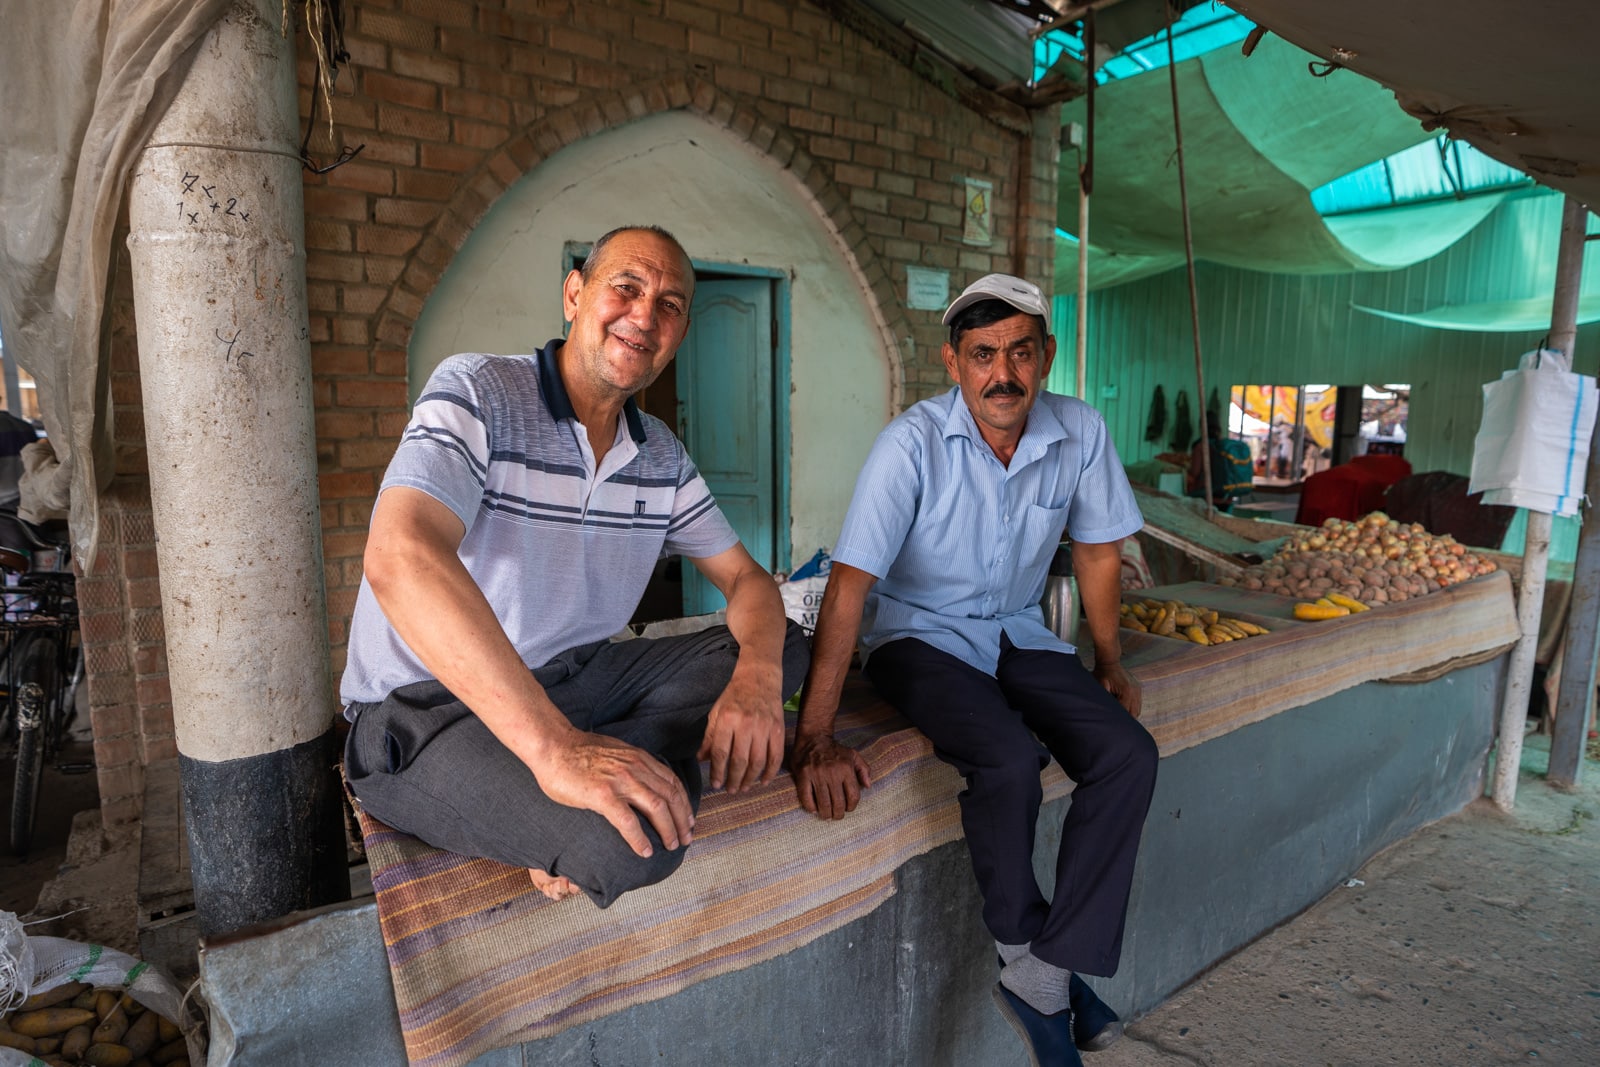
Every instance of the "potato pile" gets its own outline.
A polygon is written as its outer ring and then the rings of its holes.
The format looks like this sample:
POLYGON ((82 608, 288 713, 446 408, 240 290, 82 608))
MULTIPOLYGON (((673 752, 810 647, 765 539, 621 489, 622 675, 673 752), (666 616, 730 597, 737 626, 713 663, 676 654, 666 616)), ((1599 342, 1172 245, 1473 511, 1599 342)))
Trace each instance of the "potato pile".
POLYGON ((1245 620, 1223 617, 1216 611, 1187 604, 1176 600, 1164 601, 1146 599, 1138 602, 1122 604, 1120 624, 1123 628, 1186 640, 1199 645, 1219 644, 1268 633, 1267 629, 1245 620))
POLYGON ((187 1044, 176 1024, 145 1007, 119 987, 94 988, 82 983, 69 982, 28 998, 20 1007, 0 1018, 0 1045, 27 1053, 50 1065, 105 1067, 189 1067, 187 1044))
POLYGON ((1296 598, 1315 600, 1335 591, 1368 605, 1405 601, 1498 569, 1495 563, 1471 551, 1448 534, 1436 537, 1419 524, 1400 524, 1382 512, 1373 512, 1354 522, 1330 518, 1319 528, 1294 534, 1270 561, 1245 570, 1241 576, 1221 578, 1219 584, 1263 591, 1296 598))

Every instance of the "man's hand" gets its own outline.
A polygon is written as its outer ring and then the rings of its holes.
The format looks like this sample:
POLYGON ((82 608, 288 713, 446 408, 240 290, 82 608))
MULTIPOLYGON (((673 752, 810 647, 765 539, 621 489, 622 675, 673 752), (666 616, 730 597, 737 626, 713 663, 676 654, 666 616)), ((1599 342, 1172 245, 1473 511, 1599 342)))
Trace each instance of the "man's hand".
POLYGON ((684 787, 674 773, 647 752, 616 739, 597 734, 575 731, 548 746, 535 766, 530 767, 545 795, 563 805, 595 811, 611 823, 632 849, 643 858, 654 852, 638 816, 646 818, 669 851, 692 841, 693 813, 684 787))
POLYGON ((767 785, 781 768, 783 763, 784 727, 782 702, 776 695, 781 682, 766 685, 751 681, 737 670, 728 685, 710 710, 705 735, 698 758, 710 761, 711 785, 737 794, 758 784, 767 785))
POLYGON ((813 738, 797 738, 791 761, 791 770, 800 804, 805 810, 825 819, 840 819, 857 806, 861 789, 870 788, 872 783, 866 762, 858 752, 838 742, 830 735, 813 738))
POLYGON ((1140 716, 1142 709, 1142 688, 1135 678, 1126 671, 1118 661, 1102 665, 1096 662, 1093 672, 1094 676, 1108 692, 1112 694, 1125 709, 1136 718, 1140 716))

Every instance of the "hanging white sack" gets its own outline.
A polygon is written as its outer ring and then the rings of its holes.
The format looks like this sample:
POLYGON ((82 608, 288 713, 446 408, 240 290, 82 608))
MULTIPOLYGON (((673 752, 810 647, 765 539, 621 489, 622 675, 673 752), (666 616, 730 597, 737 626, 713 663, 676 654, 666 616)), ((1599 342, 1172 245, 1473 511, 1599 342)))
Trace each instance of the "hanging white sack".
POLYGON ((1469 488, 1470 493, 1484 492, 1483 503, 1517 506, 1563 516, 1575 515, 1585 493, 1584 479, 1599 397, 1595 378, 1571 373, 1569 356, 1557 351, 1543 349, 1523 354, 1517 370, 1505 372, 1500 380, 1485 384, 1483 416, 1475 442, 1469 488))

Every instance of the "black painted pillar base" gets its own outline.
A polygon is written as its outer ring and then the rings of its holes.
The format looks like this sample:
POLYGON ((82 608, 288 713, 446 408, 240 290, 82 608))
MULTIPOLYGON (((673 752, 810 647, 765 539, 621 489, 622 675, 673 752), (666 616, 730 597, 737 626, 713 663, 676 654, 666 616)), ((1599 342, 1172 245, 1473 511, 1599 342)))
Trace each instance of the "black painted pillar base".
POLYGON ((350 891, 342 812, 342 789, 337 772, 340 750, 333 728, 322 736, 286 750, 214 763, 178 755, 198 927, 203 938, 225 934, 300 910, 348 900, 350 891))

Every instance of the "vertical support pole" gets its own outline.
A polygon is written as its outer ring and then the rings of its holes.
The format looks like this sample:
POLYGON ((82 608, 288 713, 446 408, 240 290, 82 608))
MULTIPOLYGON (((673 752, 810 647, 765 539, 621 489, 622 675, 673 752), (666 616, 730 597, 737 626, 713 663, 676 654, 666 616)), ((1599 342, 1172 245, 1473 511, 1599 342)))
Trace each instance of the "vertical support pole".
POLYGON ((303 198, 296 138, 298 119, 292 41, 282 34, 279 0, 238 0, 200 44, 192 70, 139 159, 130 189, 130 238, 147 443, 170 677, 196 906, 202 936, 216 936, 299 909, 348 898, 326 624, 306 303, 303 198))
MULTIPOLYGON (((1578 786, 1595 687, 1597 659, 1600 655, 1600 520, 1591 503, 1580 533, 1567 626, 1555 726, 1547 775, 1549 782, 1568 789, 1578 786)), ((1554 320, 1560 324, 1571 323, 1571 329, 1558 334, 1553 327, 1550 344, 1572 356, 1576 333, 1576 307, 1581 290, 1582 254, 1588 210, 1570 196, 1565 201, 1561 255, 1563 263, 1569 254, 1575 261, 1568 278, 1559 272, 1554 320)), ((1586 494, 1600 493, 1600 419, 1591 438, 1585 485, 1586 494)))
POLYGON ((5 395, 5 408, 11 414, 20 418, 25 417, 20 392, 20 378, 15 358, 5 354, 0 371, 3 375, 5 395))
POLYGON ((1075 397, 1087 402, 1088 260, 1090 233, 1090 197, 1093 185, 1096 66, 1095 14, 1092 9, 1085 15, 1085 62, 1088 78, 1086 105, 1086 137, 1079 173, 1078 258, 1075 336, 1075 397))
POLYGON ((1089 195, 1080 182, 1079 198, 1078 275, 1076 302, 1075 345, 1075 397, 1086 401, 1087 341, 1088 293, 1088 254, 1089 195))
MULTIPOLYGON (((1500 719, 1499 741, 1492 794, 1496 806, 1509 813, 1514 808, 1535 652, 1546 579, 1552 518, 1549 513, 1530 510, 1518 607, 1520 637, 1511 654, 1500 719)), ((1571 356, 1576 336, 1576 319, 1581 282, 1585 216, 1582 206, 1568 196, 1564 210, 1558 254, 1549 346, 1571 356)), ((1593 654, 1586 660, 1592 686, 1593 654)), ((1580 585, 1575 587, 1573 604, 1576 610, 1580 585)), ((1583 710, 1572 716, 1582 722, 1583 710)))
POLYGON ((1305 439, 1306 435, 1305 416, 1306 408, 1305 385, 1302 383, 1295 386, 1297 395, 1296 406, 1296 421, 1291 466, 1291 481, 1301 481, 1304 467, 1305 439))
POLYGON ((1186 258, 1188 288, 1194 351, 1194 369, 1199 416, 1204 498, 1207 516, 1212 516, 1214 509, 1214 480, 1209 443, 1209 418, 1206 406, 1195 261, 1191 217, 1187 196, 1184 144, 1181 126, 1176 68, 1173 41, 1175 10, 1170 0, 1166 6, 1169 83, 1172 107, 1181 210, 1186 258))

